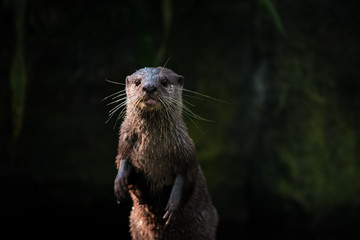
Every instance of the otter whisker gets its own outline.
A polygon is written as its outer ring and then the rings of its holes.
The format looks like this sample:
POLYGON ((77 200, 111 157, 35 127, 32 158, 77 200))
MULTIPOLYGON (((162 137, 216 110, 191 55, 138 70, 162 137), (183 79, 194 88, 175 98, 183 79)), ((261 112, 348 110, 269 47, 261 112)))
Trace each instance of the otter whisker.
POLYGON ((160 76, 163 70, 163 68, 164 70, 166 66, 169 61, 170 61, 171 57, 169 57, 166 61, 165 63, 160 70, 159 74, 160 76))
POLYGON ((183 102, 186 103, 186 104, 192 106, 190 107, 195 107, 195 105, 186 100, 183 99, 183 102))
POLYGON ((123 83, 113 81, 106 79, 105 79, 107 82, 119 85, 125 85, 127 84, 123 83))
POLYGON ((165 114, 168 115, 168 118, 171 119, 170 116, 174 116, 176 112, 176 110, 171 104, 171 102, 175 103, 178 108, 179 106, 181 110, 182 105, 181 107, 180 101, 179 103, 176 99, 166 97, 165 96, 164 101, 166 108, 165 114))
POLYGON ((122 93, 113 97, 112 100, 114 100, 120 97, 125 96, 126 96, 126 92, 125 92, 123 93, 122 93))
POLYGON ((205 100, 199 97, 187 94, 183 93, 182 95, 186 97, 189 97, 202 101, 205 100))
POLYGON ((116 111, 120 109, 123 105, 121 105, 124 103, 122 103, 120 104, 119 104, 113 108, 109 111, 109 116, 112 116, 116 111))
MULTIPOLYGON (((161 130, 160 128, 161 134, 167 142, 168 136, 171 136, 171 133, 168 133, 169 129, 173 128, 174 126, 174 124, 172 123, 176 122, 176 119, 173 118, 177 116, 177 112, 176 110, 170 103, 169 98, 165 98, 161 97, 159 99, 160 102, 163 106, 162 112, 161 112, 163 117, 164 116, 166 117, 161 118, 161 130)), ((167 150, 170 152, 170 149, 167 150)))
POLYGON ((163 99, 160 97, 159 100, 161 104, 165 109, 166 107, 166 106, 163 99))
POLYGON ((109 122, 109 121, 117 111, 121 108, 125 106, 126 105, 120 104, 119 105, 112 109, 109 113, 109 117, 107 121, 106 122, 106 123, 109 122))
POLYGON ((213 121, 205 118, 193 112, 187 105, 194 107, 195 105, 187 101, 182 99, 179 100, 175 97, 164 97, 163 95, 163 101, 166 108, 165 114, 171 116, 167 116, 168 118, 175 115, 176 109, 182 109, 182 113, 184 117, 185 118, 189 120, 202 134, 203 132, 199 126, 194 120, 194 119, 208 122, 215 122, 213 121))
POLYGON ((187 114, 183 115, 192 122, 199 131, 203 134, 203 131, 201 129, 195 122, 192 118, 192 116, 188 116, 187 114))
POLYGON ((210 120, 202 117, 196 114, 185 105, 184 104, 184 109, 185 111, 183 112, 187 113, 194 118, 198 120, 200 120, 208 122, 215 122, 212 120, 210 120))
POLYGON ((110 95, 102 99, 101 102, 104 101, 109 98, 117 94, 121 94, 124 95, 127 93, 123 93, 127 90, 123 89, 125 90, 121 90, 110 95))
POLYGON ((183 91, 193 94, 203 97, 214 100, 220 102, 228 104, 228 102, 212 97, 198 92, 183 88, 183 91))
POLYGON ((127 96, 129 97, 123 99, 127 99, 121 103, 111 110, 111 113, 109 118, 107 122, 111 119, 114 114, 120 109, 123 108, 118 115, 115 122, 113 129, 115 129, 116 126, 118 121, 123 118, 126 114, 127 110, 126 105, 135 102, 135 104, 138 104, 139 100, 136 96, 131 96, 133 97, 127 96))
POLYGON ((109 111, 109 115, 110 114, 117 111, 118 109, 124 106, 126 106, 126 101, 124 101, 114 107, 109 111))
POLYGON ((122 98, 117 100, 112 102, 113 103, 106 104, 108 105, 112 104, 116 102, 120 102, 119 104, 112 108, 109 112, 109 117, 105 123, 107 124, 110 120, 115 114, 119 109, 123 108, 120 112, 114 125, 114 129, 116 125, 118 120, 122 118, 126 113, 126 107, 127 103, 134 101, 135 97, 124 97, 122 98))
POLYGON ((122 101, 126 99, 128 97, 124 96, 126 97, 121 98, 107 104, 106 105, 108 106, 122 101))
POLYGON ((124 117, 126 113, 126 108, 123 108, 119 114, 115 122, 113 129, 115 129, 115 128, 117 124, 118 120, 124 117))
POLYGON ((188 102, 183 100, 183 102, 180 101, 176 99, 172 98, 170 98, 172 103, 176 105, 178 106, 176 107, 182 107, 183 111, 183 113, 187 115, 189 117, 191 117, 195 119, 210 122, 214 122, 214 121, 207 119, 193 112, 185 103, 190 104, 193 106, 195 106, 194 105, 188 102))

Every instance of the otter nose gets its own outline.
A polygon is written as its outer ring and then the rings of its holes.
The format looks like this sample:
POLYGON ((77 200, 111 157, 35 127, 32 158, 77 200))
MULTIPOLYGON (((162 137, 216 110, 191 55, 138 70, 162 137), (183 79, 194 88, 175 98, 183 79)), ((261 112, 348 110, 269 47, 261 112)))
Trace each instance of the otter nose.
POLYGON ((147 84, 143 86, 143 91, 144 91, 148 94, 150 94, 156 91, 157 89, 154 85, 148 84, 147 84))

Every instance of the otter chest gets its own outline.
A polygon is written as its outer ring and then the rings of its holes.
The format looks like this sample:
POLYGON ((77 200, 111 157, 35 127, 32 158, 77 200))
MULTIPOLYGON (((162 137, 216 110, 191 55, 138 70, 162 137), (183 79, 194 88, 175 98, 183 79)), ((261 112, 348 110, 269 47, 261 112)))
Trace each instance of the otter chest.
POLYGON ((139 134, 136 143, 133 148, 132 160, 134 167, 143 172, 146 178, 161 185, 171 185, 173 182, 176 175, 179 171, 179 167, 182 161, 180 147, 177 142, 174 142, 174 139, 162 134, 151 133, 145 132, 146 133, 139 134))

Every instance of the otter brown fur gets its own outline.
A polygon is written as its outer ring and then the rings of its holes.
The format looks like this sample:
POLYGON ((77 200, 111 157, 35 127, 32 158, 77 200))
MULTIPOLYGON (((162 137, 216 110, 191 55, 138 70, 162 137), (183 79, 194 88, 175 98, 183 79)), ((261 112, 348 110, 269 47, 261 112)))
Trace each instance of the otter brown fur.
POLYGON ((114 184, 115 195, 119 201, 125 197, 128 190, 133 201, 133 206, 130 216, 130 231, 133 239, 214 239, 218 220, 217 212, 212 203, 209 195, 203 173, 196 159, 195 145, 189 135, 182 116, 182 93, 184 78, 167 68, 142 68, 126 78, 126 114, 120 129, 118 152, 116 159, 118 171, 114 184))

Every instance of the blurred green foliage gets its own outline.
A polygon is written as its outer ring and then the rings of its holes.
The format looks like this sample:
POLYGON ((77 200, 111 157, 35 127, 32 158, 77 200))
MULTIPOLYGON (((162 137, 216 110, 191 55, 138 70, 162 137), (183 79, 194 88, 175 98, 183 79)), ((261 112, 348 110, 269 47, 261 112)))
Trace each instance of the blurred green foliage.
POLYGON ((288 133, 286 141, 276 146, 276 155, 286 170, 285 174, 279 174, 276 191, 283 197, 292 199, 299 204, 304 210, 325 218, 339 206, 348 204, 352 205, 359 200, 360 184, 355 184, 359 169, 357 153, 357 137, 354 129, 347 121, 346 114, 339 104, 336 98, 336 79, 326 73, 321 72, 315 68, 316 55, 305 50, 296 56, 283 58, 279 64, 283 66, 279 80, 290 82, 290 86, 286 88, 288 97, 281 111, 292 113, 287 116, 287 123, 281 128, 281 132, 288 133), (322 77, 326 77, 326 81, 329 92, 322 91, 316 84, 322 77))
POLYGON ((285 34, 285 30, 281 19, 274 5, 271 0, 259 0, 259 4, 263 6, 263 7, 267 9, 272 18, 275 25, 279 31, 280 32, 283 34, 285 34))
POLYGON ((14 17, 15 41, 15 49, 11 65, 10 74, 10 82, 12 97, 11 101, 12 103, 12 134, 14 139, 18 138, 21 130, 23 119, 25 105, 26 91, 26 82, 27 82, 25 58, 24 53, 24 24, 25 18, 26 0, 16 0, 13 7, 15 12, 14 17))

